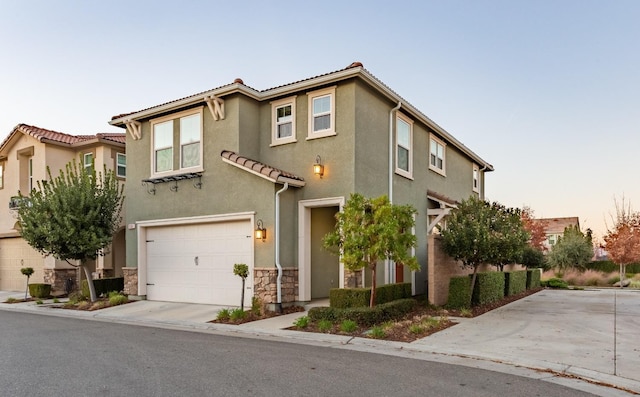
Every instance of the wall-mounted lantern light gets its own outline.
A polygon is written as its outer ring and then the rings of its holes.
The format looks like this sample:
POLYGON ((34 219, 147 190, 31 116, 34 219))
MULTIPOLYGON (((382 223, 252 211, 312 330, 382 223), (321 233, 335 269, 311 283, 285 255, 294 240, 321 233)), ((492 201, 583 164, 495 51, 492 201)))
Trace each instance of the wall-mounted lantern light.
POLYGON ((255 232, 255 238, 257 239, 261 239, 263 242, 266 238, 266 228, 264 228, 263 223, 261 219, 260 218, 257 222, 257 226, 255 232))
POLYGON ((319 176, 322 177, 324 173, 324 167, 321 161, 321 159, 320 155, 317 155, 315 162, 315 163, 313 166, 313 172, 314 174, 319 176))

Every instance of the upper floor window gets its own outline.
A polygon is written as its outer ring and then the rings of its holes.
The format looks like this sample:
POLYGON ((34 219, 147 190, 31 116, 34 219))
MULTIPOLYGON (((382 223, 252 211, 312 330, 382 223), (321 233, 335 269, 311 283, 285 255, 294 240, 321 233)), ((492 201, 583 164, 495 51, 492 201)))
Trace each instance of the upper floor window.
POLYGON ((335 135, 335 87, 331 87, 326 89, 315 91, 308 94, 309 102, 309 129, 307 139, 311 139, 335 135))
POLYGON ((31 192, 32 191, 34 187, 33 168, 33 159, 31 156, 28 160, 28 184, 29 192, 31 192))
POLYGON ((2 163, 0 163, 0 189, 3 189, 4 187, 4 164, 2 163))
POLYGON ((403 176, 411 178, 412 176, 412 165, 413 161, 412 157, 413 153, 412 146, 412 121, 398 112, 396 119, 396 173, 403 176))
POLYGON ((445 150, 446 146, 444 142, 437 138, 432 136, 430 140, 430 159, 429 168, 434 171, 444 176, 445 175, 446 159, 446 155, 445 150))
POLYGON ((479 168, 478 166, 474 164, 473 166, 472 177, 473 177, 472 188, 473 191, 479 193, 480 188, 479 173, 479 168))
POLYGON ((151 121, 153 142, 152 165, 152 174, 159 174, 176 173, 187 171, 202 170, 202 136, 203 132, 202 123, 202 107, 163 117, 151 121), (178 146, 177 153, 173 148, 178 146))
POLYGON ((83 156, 83 166, 86 172, 90 174, 92 173, 94 164, 94 160, 93 153, 85 153, 83 156))
POLYGON ((272 146, 287 143, 296 142, 296 118, 295 95, 294 97, 272 102, 272 146))
POLYGON ((123 153, 117 153, 116 156, 116 176, 118 177, 125 178, 126 176, 126 155, 123 153))

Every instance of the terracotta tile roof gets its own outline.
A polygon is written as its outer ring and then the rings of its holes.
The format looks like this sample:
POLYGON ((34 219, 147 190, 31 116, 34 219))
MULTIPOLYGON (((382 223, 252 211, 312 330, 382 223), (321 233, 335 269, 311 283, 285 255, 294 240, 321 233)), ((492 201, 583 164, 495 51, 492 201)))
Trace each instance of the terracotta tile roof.
POLYGON ((22 133, 33 137, 41 142, 50 142, 69 146, 82 144, 82 143, 97 139, 114 142, 114 143, 125 144, 126 133, 99 133, 95 135, 72 135, 55 131, 42 128, 21 123, 16 126, 0 145, 0 151, 2 151, 12 138, 14 136, 18 133, 22 133))
POLYGON ((433 198, 437 200, 453 206, 456 206, 460 202, 447 196, 434 191, 429 189, 428 188, 427 193, 428 198, 433 198))
POLYGON ((535 222, 542 223, 544 227, 546 234, 562 234, 565 228, 569 226, 576 226, 580 227, 578 217, 562 217, 560 218, 544 218, 536 219, 535 222))
POLYGON ((221 157, 238 166, 244 169, 260 175, 275 182, 283 183, 288 179, 295 186, 304 186, 305 183, 303 178, 291 173, 279 169, 265 164, 264 163, 241 156, 232 151, 226 150, 221 151, 221 157))

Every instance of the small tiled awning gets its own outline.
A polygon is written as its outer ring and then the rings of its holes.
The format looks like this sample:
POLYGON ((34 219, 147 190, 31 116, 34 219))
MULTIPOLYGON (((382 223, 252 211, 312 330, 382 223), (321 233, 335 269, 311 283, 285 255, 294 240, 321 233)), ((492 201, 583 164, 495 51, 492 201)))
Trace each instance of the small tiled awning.
POLYGON ((303 178, 291 173, 281 170, 258 161, 241 156, 232 151, 224 150, 221 153, 222 160, 227 163, 234 166, 275 183, 283 184, 287 182, 290 186, 297 187, 302 187, 306 184, 303 178))
POLYGON ((427 190, 427 198, 434 201, 439 203, 442 207, 456 207, 459 203, 458 201, 439 193, 432 190, 427 190))

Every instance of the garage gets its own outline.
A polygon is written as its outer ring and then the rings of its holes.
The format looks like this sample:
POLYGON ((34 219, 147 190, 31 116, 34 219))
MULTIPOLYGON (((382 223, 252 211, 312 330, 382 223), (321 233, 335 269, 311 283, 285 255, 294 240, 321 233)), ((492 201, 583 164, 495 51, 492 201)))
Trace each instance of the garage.
POLYGON ((20 269, 26 267, 33 267, 34 273, 29 280, 30 283, 44 283, 44 257, 28 245, 26 241, 18 237, 0 239, 0 290, 5 291, 24 291, 26 287, 26 277, 20 273, 20 269))
POLYGON ((250 307, 253 282, 253 248, 252 225, 249 220, 230 221, 173 225, 146 227, 146 254, 147 274, 146 287, 148 300, 239 306, 242 282, 241 278, 233 274, 233 267, 237 262, 249 265, 249 276, 246 281, 245 300, 244 304, 250 307))

